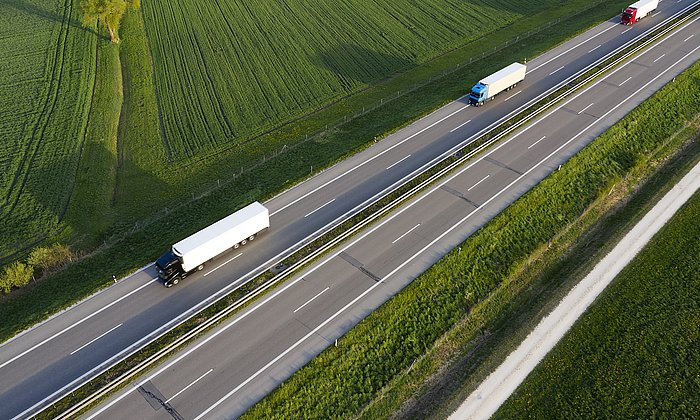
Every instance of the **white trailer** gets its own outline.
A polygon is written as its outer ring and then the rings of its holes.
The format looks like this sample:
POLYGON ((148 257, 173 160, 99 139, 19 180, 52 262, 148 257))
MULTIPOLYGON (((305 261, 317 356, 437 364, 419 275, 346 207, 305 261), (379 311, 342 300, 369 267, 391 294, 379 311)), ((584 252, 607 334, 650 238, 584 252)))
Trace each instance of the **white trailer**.
POLYGON ((626 8, 623 12, 621 18, 621 22, 625 24, 630 25, 636 22, 645 17, 657 9, 659 0, 639 0, 626 8))
POLYGON ((178 242, 167 252, 156 261, 156 267, 163 282, 168 287, 177 283, 193 271, 203 269, 205 263, 230 249, 239 247, 254 239, 256 235, 263 230, 269 228, 269 210, 258 202, 255 202, 178 242))
POLYGON ((483 79, 472 88, 469 97, 469 102, 478 106, 487 100, 491 100, 494 96, 503 91, 511 88, 524 79, 526 74, 526 65, 522 64, 516 62, 498 71, 483 79))

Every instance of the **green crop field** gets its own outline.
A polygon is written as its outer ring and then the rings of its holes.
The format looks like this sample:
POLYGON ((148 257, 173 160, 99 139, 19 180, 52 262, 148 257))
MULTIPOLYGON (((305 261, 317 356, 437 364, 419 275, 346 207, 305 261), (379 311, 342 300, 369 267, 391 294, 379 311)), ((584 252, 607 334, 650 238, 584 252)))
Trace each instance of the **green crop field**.
MULTIPOLYGON (((125 16, 121 47, 109 48, 93 28, 82 28, 77 11, 78 0, 10 0, 0 3, 0 173, 1 263, 10 261, 41 241, 64 240, 79 250, 89 251, 105 240, 120 237, 170 213, 170 209, 255 166, 285 146, 293 146, 313 132, 429 79, 487 49, 590 5, 584 1, 539 0, 525 3, 509 0, 360 1, 356 0, 307 2, 302 0, 244 3, 236 0, 155 2, 143 1, 141 10, 125 16)), ((451 98, 461 95, 464 83, 471 82, 473 69, 464 71, 455 85, 430 94, 430 100, 412 104, 359 128, 351 126, 322 158, 306 153, 309 162, 294 168, 280 161, 277 173, 254 179, 255 186, 226 205, 227 209, 240 205, 243 196, 270 194, 283 185, 271 186, 270 178, 288 183, 306 176, 309 168, 320 168, 451 98)), ((527 45, 522 50, 525 55, 542 49, 527 45)), ((577 30, 575 26, 567 25, 558 37, 577 30)), ((487 64, 501 65, 501 58, 487 64)))
POLYGON ((694 418, 700 411, 700 250, 700 194, 696 193, 689 201, 616 279, 572 329, 539 365, 497 413, 496 418, 580 418, 584 417, 607 418, 694 418))
POLYGON ((67 210, 73 188, 87 121, 93 87, 96 37, 81 27, 77 19, 76 3, 72 0, 7 0, 0 3, 0 113, 0 238, 0 260, 31 244, 55 234, 67 210))
POLYGON ((417 2, 412 0, 303 0, 287 1, 277 0, 260 2, 175 0, 166 2, 143 1, 143 8, 155 69, 155 79, 168 153, 175 162, 219 148, 235 146, 250 137, 311 111, 400 71, 405 71, 447 51, 544 9, 558 6, 563 2, 556 0, 519 1, 509 0, 478 0, 474 1, 430 0, 417 2))

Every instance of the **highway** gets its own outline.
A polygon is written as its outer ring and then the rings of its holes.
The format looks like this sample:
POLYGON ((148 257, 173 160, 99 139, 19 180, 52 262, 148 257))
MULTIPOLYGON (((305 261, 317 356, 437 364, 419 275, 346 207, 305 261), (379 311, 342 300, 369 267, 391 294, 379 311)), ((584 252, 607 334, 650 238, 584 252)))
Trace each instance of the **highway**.
MULTIPOLYGON (((278 289, 265 299, 218 328, 204 339, 194 343, 161 367, 145 376, 90 414, 89 418, 197 419, 206 418, 231 418, 240 414, 338 338, 350 328, 494 215, 516 199, 642 101, 700 58, 700 43, 695 34, 700 33, 700 23, 697 17, 682 29, 555 108, 522 131, 510 137, 392 215, 278 289)), ((455 128, 464 121, 453 120, 445 129, 455 128)))
MULTIPOLYGON (((178 356, 178 366, 165 369, 100 414, 106 418, 166 418, 174 411, 186 418, 228 416, 239 413, 299 367, 468 235, 641 101, 698 58, 697 22, 590 88, 541 122, 504 142, 457 173, 448 182, 415 201, 312 270, 283 284, 280 289, 218 330, 178 356)), ((271 230, 254 242, 219 259, 170 290, 156 283, 152 266, 111 287, 0 347, 0 418, 29 415, 197 309, 261 271, 273 265, 290 252, 450 151, 465 143, 605 55, 636 38, 672 14, 696 2, 661 3, 659 13, 629 28, 609 21, 529 62, 529 75, 517 89, 478 109, 466 106, 462 100, 450 104, 349 159, 265 203, 271 211, 271 230)))

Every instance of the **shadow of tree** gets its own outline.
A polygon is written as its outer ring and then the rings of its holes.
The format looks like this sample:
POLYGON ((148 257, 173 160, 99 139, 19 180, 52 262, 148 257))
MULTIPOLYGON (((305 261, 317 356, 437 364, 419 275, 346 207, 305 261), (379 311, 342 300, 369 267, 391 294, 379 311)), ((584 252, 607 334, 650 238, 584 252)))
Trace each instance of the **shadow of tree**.
POLYGON ((342 44, 322 52, 316 58, 316 64, 326 68, 333 72, 342 80, 359 82, 363 84, 368 84, 382 79, 398 71, 405 71, 416 66, 413 62, 403 58, 368 49, 361 46, 350 44, 342 44))
MULTIPOLYGON (((7 7, 26 14, 35 16, 52 22, 65 23, 65 16, 52 11, 47 10, 35 4, 30 3, 24 0, 3 0, 0 3, 0 13, 2 13, 2 9, 7 7)), ((84 27, 80 21, 69 17, 68 25, 74 28, 82 30, 99 37, 103 39, 110 39, 104 35, 100 35, 94 28, 84 27)), ((78 14, 76 10, 76 15, 78 14)))

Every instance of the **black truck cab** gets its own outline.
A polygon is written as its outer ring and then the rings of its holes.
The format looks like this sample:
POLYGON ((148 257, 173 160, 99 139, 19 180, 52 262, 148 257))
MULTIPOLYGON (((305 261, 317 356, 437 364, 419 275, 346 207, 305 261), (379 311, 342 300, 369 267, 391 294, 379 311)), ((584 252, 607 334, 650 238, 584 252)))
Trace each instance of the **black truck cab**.
POLYGON ((178 284, 180 280, 186 276, 179 259, 170 249, 157 259, 155 265, 158 272, 159 279, 163 282, 164 286, 169 287, 178 284))

